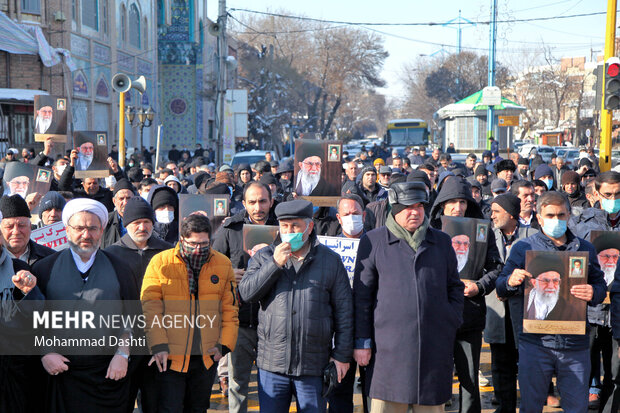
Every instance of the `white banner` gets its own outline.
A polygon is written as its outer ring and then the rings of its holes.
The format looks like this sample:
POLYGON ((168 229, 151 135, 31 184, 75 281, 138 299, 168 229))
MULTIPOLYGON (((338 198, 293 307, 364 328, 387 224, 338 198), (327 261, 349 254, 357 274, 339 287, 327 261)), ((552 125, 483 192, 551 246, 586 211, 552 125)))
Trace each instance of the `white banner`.
POLYGON ((59 222, 31 231, 31 239, 38 244, 44 245, 57 251, 63 250, 69 247, 66 231, 63 222, 59 222))
POLYGON ((351 284, 353 283, 354 272, 355 268, 358 247, 359 245, 359 239, 355 239, 342 237, 318 236, 318 241, 340 255, 344 266, 347 271, 351 284))

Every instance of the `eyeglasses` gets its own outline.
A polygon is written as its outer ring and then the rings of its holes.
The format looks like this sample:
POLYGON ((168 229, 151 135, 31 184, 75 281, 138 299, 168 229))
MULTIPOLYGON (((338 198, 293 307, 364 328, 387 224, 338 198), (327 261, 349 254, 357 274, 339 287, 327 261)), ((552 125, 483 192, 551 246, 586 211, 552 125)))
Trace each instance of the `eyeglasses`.
POLYGON ((613 200, 620 199, 620 192, 612 193, 608 193, 606 194, 599 192, 599 195, 603 198, 609 200, 613 200))
POLYGON ((537 279, 538 282, 548 285, 551 284, 557 285, 561 284, 561 279, 547 279, 543 278, 541 279, 537 279))
POLYGON ((470 243, 467 241, 452 241, 453 248, 454 247, 469 247, 470 243))
POLYGON ((189 247, 194 248, 205 248, 209 247, 210 243, 210 241, 202 242, 193 242, 185 240, 182 241, 189 247))
POLYGON ((310 168, 319 168, 323 165, 322 164, 321 162, 310 162, 304 161, 303 164, 310 168))
POLYGON ((97 232, 102 228, 95 226, 77 226, 67 225, 77 232, 83 234, 87 231, 92 233, 93 232, 97 232))
POLYGON ((620 258, 620 255, 613 255, 605 254, 602 254, 598 255, 599 259, 607 260, 611 260, 616 261, 620 258))

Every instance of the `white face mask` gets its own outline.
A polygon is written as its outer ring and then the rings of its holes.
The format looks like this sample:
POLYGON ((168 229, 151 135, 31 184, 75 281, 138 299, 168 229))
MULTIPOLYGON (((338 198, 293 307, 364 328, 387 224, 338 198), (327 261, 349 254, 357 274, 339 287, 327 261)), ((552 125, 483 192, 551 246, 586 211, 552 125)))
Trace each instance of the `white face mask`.
POLYGON ((67 164, 63 164, 65 165, 60 165, 56 167, 57 169, 57 174, 61 177, 66 168, 67 164))
POLYGON ((351 235, 356 235, 363 231, 363 222, 362 215, 348 215, 341 217, 342 225, 342 229, 346 234, 351 235))
POLYGON ((162 210, 160 211, 155 211, 156 220, 161 223, 168 224, 166 223, 171 223, 174 219, 174 211, 162 210))

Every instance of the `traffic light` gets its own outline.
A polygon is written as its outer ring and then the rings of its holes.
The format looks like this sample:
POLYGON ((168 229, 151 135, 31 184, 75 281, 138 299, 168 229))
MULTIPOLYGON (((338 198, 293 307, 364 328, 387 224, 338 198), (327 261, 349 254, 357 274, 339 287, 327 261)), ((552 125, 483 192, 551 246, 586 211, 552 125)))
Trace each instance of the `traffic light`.
POLYGON ((615 110, 620 109, 620 59, 617 57, 611 57, 606 61, 605 70, 605 74, 604 109, 609 110, 615 110))

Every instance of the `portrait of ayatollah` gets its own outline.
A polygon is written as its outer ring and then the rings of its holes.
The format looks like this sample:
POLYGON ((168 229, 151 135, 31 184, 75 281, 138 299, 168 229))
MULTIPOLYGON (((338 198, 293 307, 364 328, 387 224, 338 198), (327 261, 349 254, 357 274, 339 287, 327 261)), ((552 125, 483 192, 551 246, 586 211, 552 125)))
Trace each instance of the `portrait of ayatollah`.
POLYGON ((590 237, 592 243, 597 251, 598 262, 604 274, 605 281, 609 287, 612 284, 620 255, 620 232, 614 231, 592 231, 590 237))
MULTIPOLYGON (((524 319, 533 320, 576 321, 585 321, 585 303, 570 294, 569 264, 560 256, 552 256, 547 254, 539 259, 534 259, 527 269, 533 276, 526 287, 524 301, 524 319)), ((584 283, 581 277, 575 284, 584 283)))
POLYGON ((67 124, 66 103, 66 99, 53 96, 43 95, 35 96, 35 123, 34 134, 45 134, 66 135, 67 131, 67 124))
POLYGON ((21 162, 9 162, 6 166, 3 178, 4 186, 3 195, 10 195, 18 194, 24 198, 30 193, 34 185, 35 169, 37 168, 30 164, 21 162))
POLYGON ((460 273, 463 270, 467 263, 469 255, 470 245, 470 239, 466 234, 456 235, 457 236, 452 237, 452 245, 456 255, 457 259, 457 269, 460 273))
POLYGON ((76 161, 75 170, 80 171, 108 170, 108 165, 107 161, 108 153, 106 133, 102 132, 81 131, 74 134, 74 143, 78 152, 78 157, 76 161))
POLYGON ((327 146, 334 141, 323 141, 307 139, 296 140, 295 154, 296 174, 294 186, 294 192, 299 196, 340 196, 340 187, 339 182, 341 178, 340 164, 327 162, 327 146), (331 166, 336 164, 336 170, 332 170, 331 166))

